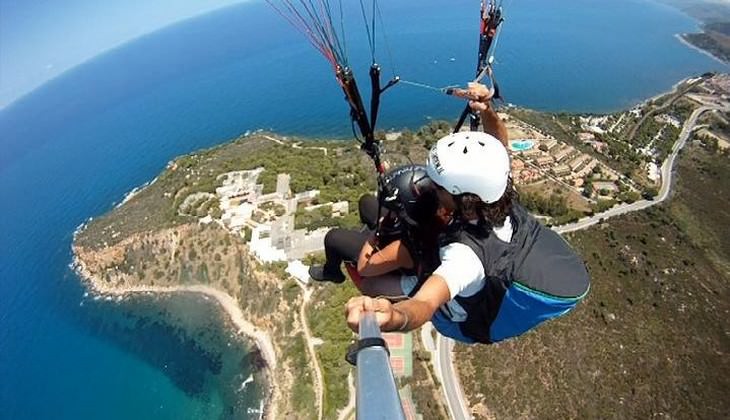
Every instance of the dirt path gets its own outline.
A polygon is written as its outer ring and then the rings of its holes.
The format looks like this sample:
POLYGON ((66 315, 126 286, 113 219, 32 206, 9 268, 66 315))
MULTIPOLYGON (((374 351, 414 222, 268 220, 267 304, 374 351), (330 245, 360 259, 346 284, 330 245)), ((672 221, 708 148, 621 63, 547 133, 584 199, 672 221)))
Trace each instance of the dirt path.
POLYGON ((338 420, 346 420, 352 418, 355 407, 356 401, 356 392, 354 384, 354 378, 351 372, 348 377, 349 400, 347 406, 343 407, 340 411, 338 416, 338 420))
POLYGON ((306 307, 310 299, 313 290, 303 288, 303 302, 300 308, 300 317, 307 344, 308 351, 313 362, 313 367, 315 374, 315 393, 317 401, 318 413, 318 419, 321 420, 323 417, 323 381, 321 368, 318 360, 314 346, 313 339, 311 332, 307 323, 306 312, 306 307))

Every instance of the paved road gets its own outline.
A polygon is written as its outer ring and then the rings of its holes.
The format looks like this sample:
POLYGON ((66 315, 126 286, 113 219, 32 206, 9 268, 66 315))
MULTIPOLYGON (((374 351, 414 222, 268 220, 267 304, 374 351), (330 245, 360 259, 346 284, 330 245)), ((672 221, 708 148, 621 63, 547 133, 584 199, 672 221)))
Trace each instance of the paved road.
POLYGON ((451 356, 453 350, 454 342, 452 339, 444 337, 438 333, 436 341, 436 354, 438 366, 438 370, 446 398, 448 411, 451 419, 458 420, 463 420, 472 419, 462 391, 458 376, 454 370, 453 364, 451 356))
MULTIPOLYGON (((662 186, 654 200, 643 200, 630 204, 619 206, 604 212, 574 223, 553 228, 560 234, 583 229, 598 223, 602 219, 606 219, 627 213, 644 209, 660 203, 668 198, 672 183, 672 172, 675 160, 679 152, 685 145, 696 124, 697 120, 702 113, 714 109, 721 109, 725 111, 730 111, 730 104, 725 103, 723 107, 712 104, 705 103, 705 105, 695 110, 685 123, 678 139, 675 143, 671 153, 662 166, 662 186)), ((436 353, 438 366, 450 416, 456 420, 465 420, 471 418, 458 378, 453 368, 453 363, 451 358, 454 341, 439 335, 437 339, 437 346, 436 353)))

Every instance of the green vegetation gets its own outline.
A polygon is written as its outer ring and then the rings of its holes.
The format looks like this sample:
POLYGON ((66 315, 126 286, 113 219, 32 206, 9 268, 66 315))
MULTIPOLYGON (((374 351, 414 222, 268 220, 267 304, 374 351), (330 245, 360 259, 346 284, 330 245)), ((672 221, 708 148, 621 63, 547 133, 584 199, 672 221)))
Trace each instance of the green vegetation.
POLYGON ((261 204, 258 208, 262 210, 268 212, 273 212, 278 218, 286 213, 286 209, 283 205, 269 201, 261 204))
POLYGON ((679 170, 679 190, 669 205, 662 205, 607 221, 591 229, 570 234, 567 238, 585 259, 592 276, 592 289, 586 300, 567 316, 550 322, 518 339, 491 346, 458 346, 456 362, 471 405, 484 404, 495 418, 652 418, 660 415, 675 418, 726 418, 730 405, 724 395, 730 384, 726 314, 730 309, 730 272, 727 265, 730 260, 730 212, 724 210, 730 194, 730 185, 725 181, 730 171, 724 157, 693 147, 683 158, 679 170))
MULTIPOLYGON (((275 191, 277 173, 288 173, 292 175, 291 188, 294 194, 313 189, 320 190, 319 201, 324 202, 348 201, 351 209, 357 209, 357 202, 360 196, 375 189, 375 175, 368 157, 361 153, 352 142, 307 143, 307 147, 294 148, 289 144, 276 144, 261 135, 238 139, 228 144, 181 157, 173 161, 154 183, 143 189, 124 205, 90 223, 77 240, 78 244, 95 249, 114 244, 134 234, 190 223, 206 214, 220 217, 221 213, 217 201, 209 198, 221 184, 220 174, 232 171, 247 170, 264 167, 258 181, 264 185, 264 192, 275 191), (330 150, 326 157, 323 151, 312 147, 324 144, 330 150), (186 203, 185 199, 192 196, 197 198, 186 203), (185 211, 180 212, 180 206, 185 203, 185 211)), ((311 222, 326 226, 353 226, 357 220, 351 216, 341 219, 324 218, 311 222)), ((283 208, 272 203, 264 206, 262 210, 272 210, 276 214, 282 214, 283 208)), ((262 213, 254 216, 262 220, 266 216, 262 213)))
POLYGON ((556 192, 551 193, 548 197, 538 193, 530 192, 520 189, 519 192, 520 202, 530 211, 537 214, 551 217, 551 225, 557 225, 569 223, 579 220, 586 213, 570 208, 565 196, 556 192))
POLYGON ((655 105, 646 105, 643 117, 630 128, 616 135, 607 133, 599 135, 600 140, 608 144, 608 156, 612 159, 614 168, 640 184, 644 190, 653 186, 646 176, 645 167, 646 163, 652 162, 661 163, 668 157, 674 144, 679 137, 681 129, 669 123, 657 120, 658 116, 666 115, 682 124, 687 120, 694 109, 697 105, 685 99, 683 95, 691 90, 697 84, 686 84, 679 87, 677 92, 657 100, 655 105))
POLYGON ((274 192, 276 184, 276 176, 280 173, 292 174, 290 186, 294 194, 316 189, 320 191, 319 202, 349 201, 351 206, 357 207, 357 200, 362 194, 375 189, 375 177, 366 156, 358 151, 351 142, 344 143, 328 143, 328 147, 333 149, 325 156, 322 150, 309 147, 303 148, 294 148, 287 144, 275 144, 264 153, 252 153, 242 159, 238 166, 242 169, 265 168, 258 181, 264 185, 264 193, 274 192))
POLYGON ((332 217, 332 206, 328 205, 311 210, 298 209, 295 215, 295 229, 307 228, 309 230, 315 230, 322 227, 356 228, 360 226, 360 221, 359 216, 356 212, 358 207, 354 207, 355 210, 342 217, 332 217))
POLYGON ((626 191, 619 194, 618 200, 629 204, 631 204, 641 199, 641 195, 637 192, 635 191, 626 191))
POLYGON ((359 295, 359 291, 354 287, 352 282, 348 281, 343 284, 330 284, 317 288, 312 297, 312 302, 307 309, 308 322, 313 336, 321 338, 324 342, 316 348, 318 357, 323 371, 324 383, 324 418, 336 418, 336 411, 345 406, 349 398, 347 376, 352 371, 351 366, 344 359, 346 349, 354 338, 353 334, 343 323, 343 309, 349 298, 359 295))
POLYGON ((423 348, 420 338, 420 330, 413 331, 413 376, 407 379, 407 383, 411 388, 412 396, 417 412, 422 415, 424 419, 449 419, 443 401, 441 385, 433 370, 430 353, 423 348))
POLYGON ((316 412, 314 408, 314 404, 316 400, 313 384, 313 373, 307 356, 306 341, 304 335, 300 333, 286 341, 287 345, 284 350, 285 354, 293 358, 292 366, 297 367, 297 375, 294 381, 294 386, 290 395, 288 408, 291 412, 296 413, 296 418, 316 418, 316 412))
POLYGON ((566 198, 563 196, 556 193, 553 193, 547 198, 539 194, 526 192, 527 191, 519 191, 520 201, 524 206, 532 212, 553 217, 558 217, 566 215, 569 211, 566 198))
POLYGON ((453 127, 452 123, 444 121, 435 121, 423 127, 416 133, 416 137, 422 145, 425 150, 429 150, 435 144, 437 140, 449 134, 453 131, 453 127))
POLYGON ((677 193, 681 199, 672 201, 671 213, 683 231, 687 232, 693 245, 703 250, 709 257, 718 271, 730 274, 730 229, 727 205, 728 197, 728 186, 726 181, 730 175, 730 168, 726 156, 720 154, 715 150, 709 150, 698 147, 692 147, 679 162, 679 170, 680 176, 677 182, 677 193))
POLYGON ((583 189, 583 196, 586 197, 591 197, 594 191, 593 184, 589 180, 584 184, 583 189))
POLYGON ((601 213, 610 209, 618 203, 614 200, 610 199, 601 199, 596 202, 596 203, 593 208, 594 213, 601 213))
MULTIPOLYGON (((650 417, 661 411, 680 416, 720 417, 729 410, 719 391, 728 387, 727 338, 720 315, 730 310, 727 297, 730 216, 723 210, 729 194, 722 182, 730 175, 726 158, 717 153, 717 142, 702 138, 705 149, 696 149, 680 166, 679 196, 670 206, 601 223, 597 228, 570 236, 570 240, 585 257, 594 277, 594 287, 589 299, 567 318, 552 322, 521 339, 491 347, 459 347, 461 376, 473 402, 486 404, 500 418, 526 417, 541 418, 627 416, 650 417), (701 387, 690 381, 700 377, 701 387)), ((114 285, 121 278, 147 284, 211 284, 237 297, 247 318, 270 329, 281 356, 281 370, 294 379, 286 394, 282 416, 313 418, 316 412, 311 365, 297 309, 302 305, 301 289, 285 272, 286 263, 259 265, 250 262, 244 243, 252 234, 247 227, 239 239, 215 224, 198 226, 197 219, 206 215, 221 217, 220 205, 209 197, 221 183, 220 173, 264 167, 260 179, 266 193, 274 190, 278 172, 292 174, 291 187, 294 194, 317 188, 321 195, 310 204, 348 200, 351 214, 333 219, 331 205, 295 212, 296 227, 358 226, 357 199, 376 188, 372 162, 350 142, 309 142, 301 148, 278 144, 258 135, 175 159, 155 182, 120 207, 92 222, 76 239, 76 244, 96 251, 123 243, 123 256, 97 272, 114 285), (328 148, 326 153, 308 146, 328 148)), ((347 375, 351 370, 342 357, 353 336, 342 324, 342 307, 348 298, 358 293, 350 283, 317 287, 305 316, 314 336, 324 341, 316 350, 324 375, 324 414, 331 419, 347 401, 347 375)), ((428 146, 452 129, 449 123, 435 122, 415 132, 404 131, 398 140, 384 142, 391 165, 424 161, 428 146)), ((553 224, 574 221, 585 214, 571 208, 569 196, 545 189, 520 192, 522 201, 531 211, 551 216, 553 224)), ((576 116, 565 114, 553 116, 525 110, 514 110, 515 115, 556 137, 586 148, 576 137, 576 116)), ((445 415, 426 383, 435 380, 426 363, 427 352, 416 350, 414 383, 421 383, 412 393, 420 411, 429 419, 445 415)), ((653 140, 659 157, 666 156, 679 130, 647 117, 636 125, 637 141, 647 146, 653 140)), ((634 176, 646 159, 618 138, 604 138, 623 173, 634 176)), ((283 207, 272 202, 263 204, 254 217, 261 219, 283 214, 283 207)), ((683 119, 692 111, 690 103, 672 100, 667 112, 683 119)), ((635 202, 640 194, 620 184, 619 201, 635 202)), ((613 200, 600 200, 584 213, 601 212, 617 203, 613 200)), ((305 262, 321 261, 322 255, 312 255, 305 262)), ((657 195, 656 189, 646 188, 643 195, 657 195)), ((586 185, 587 194, 595 193, 592 183, 586 185)), ((662 99, 652 109, 667 105, 662 99)))

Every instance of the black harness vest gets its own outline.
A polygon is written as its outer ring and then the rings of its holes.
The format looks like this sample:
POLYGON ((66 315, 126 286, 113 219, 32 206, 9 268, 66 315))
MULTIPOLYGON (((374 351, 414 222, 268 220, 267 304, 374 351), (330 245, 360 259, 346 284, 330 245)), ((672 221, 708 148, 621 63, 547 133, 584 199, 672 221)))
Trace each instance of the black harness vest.
MULTIPOLYGON (((469 297, 456 296, 455 300, 466 310, 467 319, 459 324, 462 333, 478 342, 491 343, 505 338, 502 333, 495 339, 492 333, 492 326, 499 315, 506 295, 511 289, 520 288, 514 294, 526 292, 550 299, 557 299, 560 303, 574 299, 573 305, 586 294, 589 284, 589 277, 583 262, 557 233, 541 225, 520 205, 515 203, 510 214, 513 233, 510 243, 503 242, 490 229, 485 233, 475 225, 465 224, 456 225, 443 238, 441 246, 456 242, 469 246, 480 259, 485 273, 485 285, 480 291, 469 297)), ((542 300, 534 307, 525 309, 524 314, 513 308, 503 312, 514 318, 518 314, 525 317, 532 316, 545 308, 535 308, 546 303, 542 300)), ((542 318, 531 325, 542 322, 547 316, 543 314, 542 318)), ((515 327, 514 335, 520 335, 519 327, 515 327)))

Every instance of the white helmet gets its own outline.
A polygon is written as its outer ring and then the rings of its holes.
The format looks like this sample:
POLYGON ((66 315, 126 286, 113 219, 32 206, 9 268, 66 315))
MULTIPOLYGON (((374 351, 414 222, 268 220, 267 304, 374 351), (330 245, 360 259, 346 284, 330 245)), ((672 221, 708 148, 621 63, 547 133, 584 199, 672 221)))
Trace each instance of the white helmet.
POLYGON ((460 132, 443 137, 431 148, 427 161, 427 173, 434 182, 454 195, 468 193, 477 194, 484 203, 493 203, 499 200, 505 192, 510 172, 510 159, 506 150, 502 143, 491 135, 481 132, 460 132))

